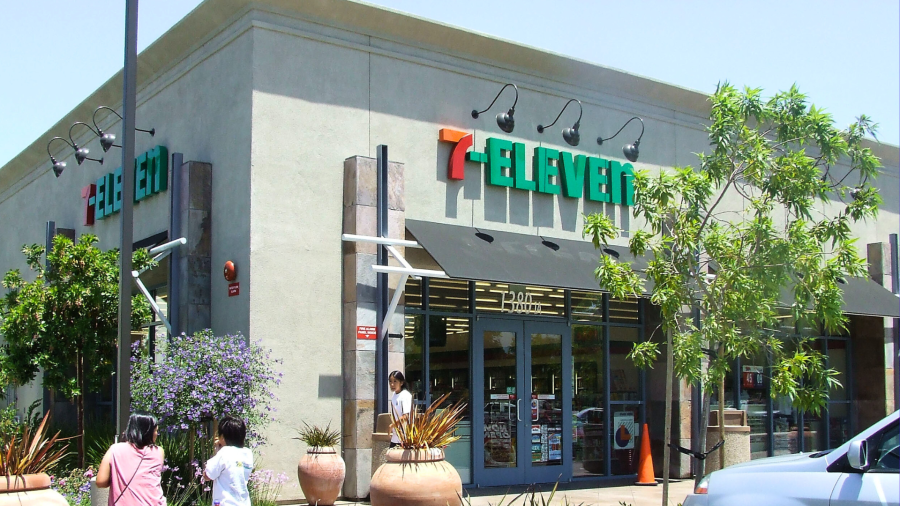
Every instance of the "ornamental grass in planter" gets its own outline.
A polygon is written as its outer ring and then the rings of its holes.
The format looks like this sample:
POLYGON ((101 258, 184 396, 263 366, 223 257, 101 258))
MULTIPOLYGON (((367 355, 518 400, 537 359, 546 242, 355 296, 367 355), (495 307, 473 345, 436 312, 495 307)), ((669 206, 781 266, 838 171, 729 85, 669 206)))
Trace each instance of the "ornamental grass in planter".
POLYGON ((371 506, 461 506, 462 486, 460 477, 455 468, 445 460, 443 449, 460 438, 455 431, 465 412, 466 404, 460 400, 448 408, 439 410, 439 406, 448 398, 449 393, 443 395, 423 411, 414 406, 408 417, 398 417, 392 412, 392 429, 396 431, 400 446, 388 449, 385 456, 386 462, 377 469, 370 483, 371 506))
POLYGON ((46 413, 38 428, 25 427, 21 435, 13 435, 0 450, 0 506, 29 506, 33 505, 50 506, 68 506, 66 499, 57 491, 50 489, 50 478, 47 472, 53 470, 65 455, 68 445, 57 446, 63 440, 59 438, 59 432, 48 438, 46 434, 48 425, 49 413, 46 413))
POLYGON ((335 448, 340 442, 341 435, 340 431, 330 429, 330 423, 323 428, 316 425, 310 425, 304 422, 304 427, 298 430, 300 436, 294 439, 300 440, 308 446, 306 454, 302 456, 298 464, 298 477, 302 491, 307 502, 312 505, 333 505, 340 493, 346 474, 345 464, 341 456, 336 452, 335 448))

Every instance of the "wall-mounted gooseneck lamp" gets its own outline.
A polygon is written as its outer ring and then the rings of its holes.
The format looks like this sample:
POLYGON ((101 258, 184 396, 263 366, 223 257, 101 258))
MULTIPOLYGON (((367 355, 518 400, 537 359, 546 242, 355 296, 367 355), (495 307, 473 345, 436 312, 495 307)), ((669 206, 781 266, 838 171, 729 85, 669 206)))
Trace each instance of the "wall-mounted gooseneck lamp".
POLYGON ((496 117, 497 124, 501 130, 507 133, 513 132, 515 126, 515 122, 514 118, 515 108, 518 98, 518 90, 516 84, 508 83, 502 87, 491 103, 486 109, 479 111, 473 109, 471 114, 473 118, 477 119, 479 115, 487 111, 491 108, 502 93, 507 87, 512 86, 516 94, 516 96, 513 104, 506 113, 498 113, 496 117))
POLYGON ((50 152, 49 147, 54 140, 58 140, 62 141, 71 147, 74 147, 63 138, 58 136, 52 138, 48 143, 46 148, 49 156, 52 163, 53 171, 57 179, 62 174, 66 167, 66 163, 62 161, 58 161, 50 152))
POLYGON ((637 140, 630 144, 623 146, 623 153, 626 158, 627 159, 632 162, 636 162, 639 156, 639 147, 640 141, 644 132, 644 121, 639 117, 631 117, 613 136, 606 138, 602 138, 598 137, 597 141, 598 145, 602 145, 605 141, 610 140, 615 137, 632 121, 636 119, 641 123, 642 130, 637 140))
MULTIPOLYGON (((100 106, 93 112, 92 121, 97 130, 104 153, 112 147, 117 147, 121 148, 121 146, 115 144, 116 136, 113 134, 108 132, 104 132, 99 126, 96 121, 96 114, 102 109, 108 110, 117 116, 120 120, 123 119, 115 110, 107 106, 100 106)), ((135 130, 151 134, 151 137, 155 136, 155 127, 148 130, 139 128, 135 128, 135 130)))
POLYGON ((580 111, 578 119, 571 128, 564 128, 562 131, 562 136, 567 143, 572 146, 577 146, 580 141, 580 136, 579 129, 583 111, 582 105, 580 101, 576 99, 570 99, 564 106, 554 121, 550 124, 546 126, 538 124, 537 129, 538 133, 543 133, 545 129, 554 125, 559 119, 570 103, 574 102, 578 104, 580 111))
POLYGON ((86 147, 79 147, 72 137, 71 132, 75 126, 81 124, 88 128, 93 133, 97 134, 90 126, 83 122, 77 121, 70 126, 68 133, 71 144, 75 150, 75 155, 78 165, 81 165, 85 160, 89 160, 98 162, 102 165, 104 161, 103 158, 97 159, 88 157, 89 151, 86 147))

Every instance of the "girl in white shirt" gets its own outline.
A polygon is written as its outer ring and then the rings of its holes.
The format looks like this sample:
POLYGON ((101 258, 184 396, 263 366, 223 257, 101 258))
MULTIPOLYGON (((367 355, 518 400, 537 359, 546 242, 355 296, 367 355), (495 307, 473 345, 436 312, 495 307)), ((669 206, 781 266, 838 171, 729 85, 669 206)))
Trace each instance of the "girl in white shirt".
MULTIPOLYGON (((406 381, 404 375, 399 371, 395 370, 389 374, 389 387, 393 394, 391 400, 391 404, 394 416, 398 421, 402 419, 408 419, 412 405, 412 395, 408 390, 406 381)), ((400 442, 396 429, 392 429, 392 433, 390 447, 394 447, 399 446, 400 442)))

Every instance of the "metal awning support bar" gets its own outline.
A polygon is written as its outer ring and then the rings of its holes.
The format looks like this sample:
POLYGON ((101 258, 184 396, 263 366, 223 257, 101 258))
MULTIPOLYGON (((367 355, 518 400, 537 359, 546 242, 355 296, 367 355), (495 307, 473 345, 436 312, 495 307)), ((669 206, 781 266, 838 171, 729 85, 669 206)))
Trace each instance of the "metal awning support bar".
POLYGON ((378 273, 399 274, 410 276, 417 276, 441 278, 447 278, 449 277, 444 271, 408 268, 395 266, 381 266, 373 265, 373 270, 378 273))
POLYGON ((405 285, 409 277, 409 274, 403 274, 400 278, 399 282, 385 315, 384 323, 381 327, 381 338, 385 337, 388 333, 390 319, 392 318, 397 306, 401 295, 405 289, 405 285))
POLYGON ((395 258, 402 266, 408 269, 412 269, 412 267, 399 252, 393 246, 389 245, 385 245, 385 247, 395 258))
POLYGON ((156 255, 160 253, 168 251, 178 246, 186 244, 186 238, 182 237, 181 238, 156 246, 152 248, 148 251, 150 255, 156 255))
POLYGON ((171 333, 171 325, 167 318, 163 314, 156 302, 140 279, 138 271, 132 271, 132 275, 134 278, 137 285, 149 302, 154 312, 166 328, 170 335, 171 333))
POLYGON ((366 242, 384 245, 386 249, 402 266, 392 266, 372 265, 373 269, 376 273, 401 274, 400 279, 389 306, 385 314, 379 338, 385 337, 391 319, 399 302, 400 296, 404 293, 406 282, 410 276, 415 278, 422 277, 445 278, 449 277, 444 271, 438 270, 417 269, 412 267, 394 246, 415 247, 421 249, 421 245, 414 241, 347 234, 342 234, 342 240, 350 242, 366 242))
MULTIPOLYGON (((150 304, 151 308, 166 328, 170 336, 172 332, 171 324, 161 310, 156 302, 139 277, 143 273, 147 271, 150 267, 146 267, 140 271, 132 270, 131 273, 138 287, 150 304)), ((177 247, 186 244, 186 238, 183 237, 178 239, 168 242, 150 249, 149 253, 154 256, 154 261, 159 261, 169 255, 177 247)))
POLYGON ((363 242, 380 244, 394 246, 421 248, 422 246, 415 241, 399 239, 374 237, 372 236, 364 236, 352 234, 342 234, 341 238, 343 241, 354 242, 363 242))
MULTIPOLYGON (((154 256, 154 261, 158 262, 170 255, 175 247, 186 244, 186 239, 183 237, 178 239, 168 242, 150 249, 148 253, 154 256)), ((146 267, 138 272, 138 275, 142 274, 151 268, 146 267)))

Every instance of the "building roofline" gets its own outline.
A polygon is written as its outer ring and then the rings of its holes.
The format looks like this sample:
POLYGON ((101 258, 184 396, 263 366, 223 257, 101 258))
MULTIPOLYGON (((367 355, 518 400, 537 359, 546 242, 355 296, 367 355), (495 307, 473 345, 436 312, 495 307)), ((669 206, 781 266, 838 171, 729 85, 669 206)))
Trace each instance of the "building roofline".
MULTIPOLYGON (((708 114, 708 94, 593 63, 354 0, 205 0, 138 55, 138 92, 181 61, 230 24, 251 10, 267 11, 321 24, 328 25, 399 43, 412 45, 517 72, 523 72, 569 85, 584 87, 583 82, 595 83, 603 93, 641 102, 662 103, 677 111, 705 118, 708 114)), ((50 170, 44 143, 54 135, 66 132, 70 124, 90 116, 97 105, 108 105, 116 108, 121 101, 124 74, 120 70, 0 169, 0 194, 28 174, 41 167, 50 170)), ((900 151, 897 146, 867 142, 886 168, 897 167, 900 162, 900 151)))

